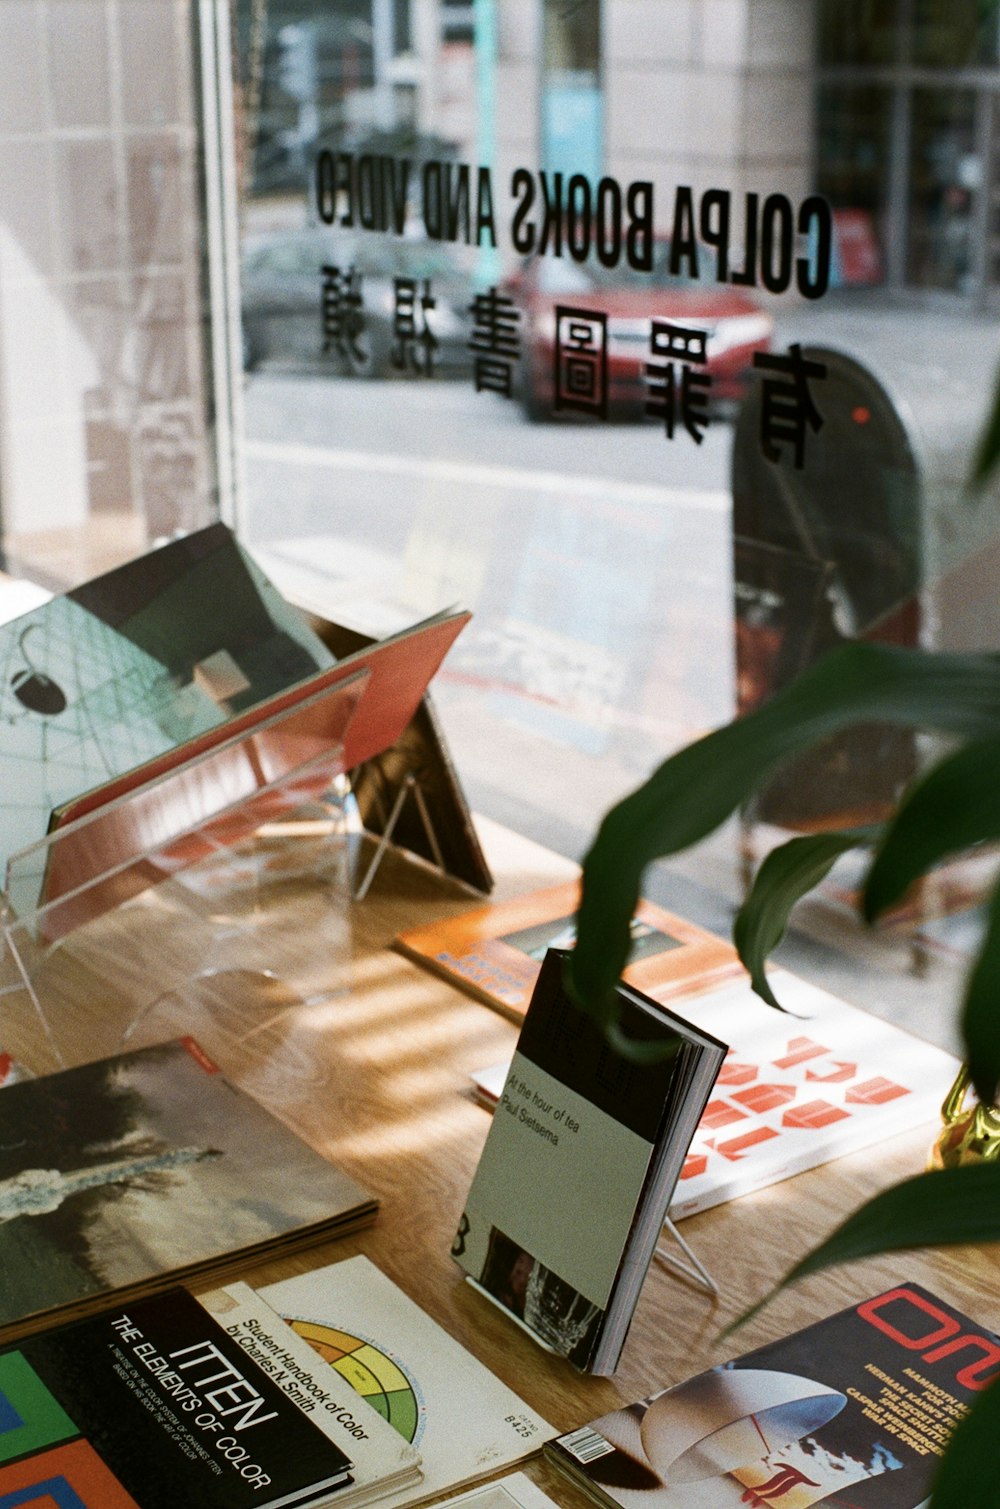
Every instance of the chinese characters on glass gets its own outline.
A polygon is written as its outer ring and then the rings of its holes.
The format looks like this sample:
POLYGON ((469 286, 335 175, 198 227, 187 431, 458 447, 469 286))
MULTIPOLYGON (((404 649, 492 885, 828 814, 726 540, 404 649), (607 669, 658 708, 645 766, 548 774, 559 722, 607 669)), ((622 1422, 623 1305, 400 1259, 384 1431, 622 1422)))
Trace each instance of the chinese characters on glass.
POLYGON ((351 371, 364 367, 369 357, 358 341, 364 329, 364 318, 360 275, 353 266, 345 270, 335 265, 325 264, 321 268, 322 280, 321 307, 324 353, 335 352, 351 371))
POLYGON ((709 373, 703 369, 707 361, 708 332, 703 329, 682 327, 665 321, 652 320, 650 336, 650 353, 655 357, 667 359, 645 363, 645 370, 650 396, 646 404, 646 413, 663 421, 667 439, 673 439, 677 418, 699 446, 709 423, 708 403, 711 380, 709 373))
POLYGON ((433 375, 435 355, 438 347, 438 342, 427 320, 428 312, 435 309, 436 301, 432 295, 430 279, 395 277, 394 282, 394 304, 392 365, 398 370, 428 377, 433 375))
MULTIPOLYGON (((647 359, 638 364, 640 381, 644 384, 644 414, 662 423, 665 437, 672 441, 681 429, 700 446, 711 421, 712 376, 710 357, 713 329, 654 318, 648 322, 647 359)), ((610 412, 609 362, 623 355, 636 366, 627 345, 643 337, 631 330, 616 329, 607 312, 557 303, 551 313, 551 414, 576 412, 604 421, 610 412)), ((772 465, 788 460, 795 469, 803 470, 808 436, 818 434, 825 422, 813 388, 827 377, 826 364, 806 355, 799 343, 791 343, 784 354, 758 350, 752 354, 752 370, 760 375, 760 450, 772 465)), ((522 313, 512 295, 495 285, 475 294, 466 310, 472 328, 467 343, 475 392, 492 392, 510 400, 518 390, 522 313)), ((372 369, 372 349, 366 343, 366 318, 361 273, 353 266, 322 265, 320 306, 323 354, 337 356, 350 375, 363 375, 372 369)), ((440 346, 431 321, 437 305, 430 278, 395 276, 392 282, 392 368, 410 377, 433 378, 440 346)))
POLYGON ((520 312, 510 297, 500 293, 495 286, 477 295, 468 309, 475 325, 468 346, 473 355, 473 372, 476 391, 493 391, 509 398, 513 391, 513 366, 520 356, 520 340, 518 330, 520 312))

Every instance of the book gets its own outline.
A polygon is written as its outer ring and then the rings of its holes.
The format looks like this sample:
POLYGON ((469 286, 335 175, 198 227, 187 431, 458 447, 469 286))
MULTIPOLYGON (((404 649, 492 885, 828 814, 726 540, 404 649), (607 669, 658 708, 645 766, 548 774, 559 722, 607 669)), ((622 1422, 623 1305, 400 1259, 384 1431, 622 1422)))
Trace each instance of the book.
POLYGON ((215 524, 159 548, 40 605, 0 627, 0 751, 7 778, 0 807, 0 870, 12 855, 44 836, 65 805, 91 792, 95 803, 107 800, 116 780, 134 771, 168 768, 178 749, 211 744, 230 721, 335 664, 334 659, 297 610, 288 605, 224 525, 215 524), (217 697, 196 672, 223 651, 242 674, 241 690, 217 697))
POLYGON ((377 1203, 249 1096, 225 1079, 192 1039, 149 1047, 4 1087, 0 1107, 0 1340, 13 1339, 57 1317, 69 1318, 99 1307, 113 1290, 122 1302, 193 1276, 215 1277, 248 1263, 323 1240, 371 1221, 377 1203))
POLYGON ((54 942, 78 926, 129 900, 163 879, 252 836, 262 826, 323 797, 342 770, 342 743, 366 688, 367 672, 359 671, 346 680, 300 698, 282 712, 260 717, 251 727, 178 764, 158 778, 135 787, 125 800, 109 801, 78 821, 61 827, 57 839, 14 857, 8 868, 8 893, 17 911, 43 897, 46 905, 36 924, 48 942, 54 942))
MULTIPOLYGON (((525 1014, 547 947, 570 948, 575 940, 575 916, 579 900, 579 882, 571 881, 496 905, 487 905, 401 933, 394 941, 399 950, 518 1022, 525 1014)), ((742 970, 734 947, 721 938, 643 899, 639 902, 632 923, 632 949, 624 979, 655 1000, 665 1001, 693 989, 706 988, 742 970)))
POLYGON ((902 1282, 892 1289, 564 1435, 545 1447, 552 1460, 606 1509, 739 1509, 750 1502, 799 1509, 821 1502, 829 1509, 918 1509, 926 1504, 933 1474, 951 1432, 1000 1365, 1000 1338, 918 1285, 902 1282))
POLYGON ((543 962, 507 1079, 468 1196, 452 1251, 457 1263, 481 1289, 548 1347, 589 1372, 608 1373, 615 1369, 684 1158, 725 1053, 725 1045, 625 984, 618 988, 622 1032, 654 1050, 635 1058, 612 1045, 599 1024, 572 1001, 563 985, 567 951, 549 949, 543 962))
POLYGON ((493 1064, 472 1072, 470 1076, 473 1098, 486 1109, 493 1112, 497 1107, 510 1072, 510 1059, 497 1064, 493 1064))
MULTIPOLYGON (((403 733, 419 706, 427 685, 453 642, 471 616, 464 612, 445 612, 413 626, 392 637, 362 649, 294 687, 233 718, 227 728, 189 740, 182 750, 174 749, 156 759, 56 808, 52 815, 52 828, 71 824, 112 802, 152 783, 184 761, 189 763, 197 781, 200 760, 226 738, 234 743, 256 732, 267 722, 280 728, 282 719, 294 719, 307 703, 321 710, 341 710, 347 705, 337 693, 354 701, 359 676, 364 676, 360 699, 346 720, 337 719, 338 767, 349 772, 389 748, 403 733)), ((141 857, 136 840, 129 835, 125 856, 141 857)), ((50 877, 41 897, 48 900, 60 893, 50 877)), ((80 834, 86 853, 86 833, 80 834)))
POLYGON ((929 1139, 940 1120, 940 1106, 960 1066, 952 1055, 780 968, 769 974, 781 1011, 768 1006, 743 981, 684 1003, 685 1012, 707 1030, 716 1032, 732 1045, 681 1172, 672 1215, 680 1218, 866 1147, 872 1147, 901 1132, 926 1125, 929 1139))
POLYGON ((358 1256, 262 1288, 261 1294, 322 1357, 334 1374, 357 1389, 420 1452, 424 1476, 421 1485, 383 1499, 386 1509, 434 1497, 525 1459, 556 1432, 436 1323, 368 1259, 358 1256))
MULTIPOLYGON (((393 811, 397 814, 392 836, 397 845, 439 867, 474 890, 488 895, 494 883, 456 767, 428 690, 403 730, 392 743, 369 760, 353 767, 351 781, 364 830, 377 836, 384 833, 393 811), (416 777, 434 835, 428 833, 419 804, 412 797, 396 810, 396 802, 407 776, 416 777)), ((364 650, 376 642, 371 633, 329 619, 305 608, 308 623, 338 660, 364 650)))
POLYGON ((524 1474, 519 1472, 510 1474, 496 1481, 470 1490, 443 1501, 438 1509, 556 1509, 555 1502, 524 1474))
MULTIPOLYGON (((682 1167, 669 1213, 674 1221, 757 1190, 912 1129, 938 1122, 941 1103, 958 1070, 958 1061, 948 1053, 780 968, 769 976, 783 1011, 768 1006, 741 980, 682 1000, 682 1010, 691 1021, 731 1045, 682 1167)), ((494 1110, 511 1067, 501 1062, 471 1075, 476 1100, 494 1110)))
POLYGON ((51 1327, 0 1351, 0 1399, 3 1409, 0 1439, 0 1504, 57 1506, 61 1509, 178 1509, 314 1509, 334 1502, 352 1480, 352 1459, 184 1288, 103 1309, 89 1318, 51 1327))
MULTIPOLYGON (((79 885, 79 862, 62 866, 31 863, 11 871, 11 860, 53 833, 218 747, 294 710, 304 699, 330 693, 360 672, 367 673, 366 689, 354 716, 339 729, 345 770, 388 748, 408 725, 435 670, 470 615, 447 611, 337 660, 297 609, 286 601, 224 525, 216 524, 171 542, 0 625, 0 753, 8 778, 0 808, 0 870, 20 916, 79 885)), ((122 861, 142 858, 142 847, 124 824, 122 861)))
POLYGON ((290 1327, 248 1284, 237 1282, 198 1296, 200 1301, 247 1357, 274 1381, 283 1394, 335 1441, 352 1462, 352 1482, 338 1493, 337 1504, 355 1509, 423 1481, 419 1453, 375 1408, 323 1362, 309 1343, 290 1327))

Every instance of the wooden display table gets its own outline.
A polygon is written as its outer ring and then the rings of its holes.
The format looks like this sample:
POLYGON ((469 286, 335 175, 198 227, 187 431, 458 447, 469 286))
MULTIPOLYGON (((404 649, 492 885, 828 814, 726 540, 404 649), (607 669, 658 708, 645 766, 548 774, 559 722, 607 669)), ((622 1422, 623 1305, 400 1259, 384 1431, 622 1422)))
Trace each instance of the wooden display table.
MULTIPOLYGON (((508 1021, 389 948, 396 932, 477 903, 429 870, 390 853, 364 903, 350 903, 336 886, 279 874, 251 900, 262 924, 251 966, 239 964, 246 935, 235 929, 229 957, 140 1016, 127 1047, 191 1032, 231 1078, 272 1108, 309 1142, 378 1196, 382 1206, 374 1227, 291 1258, 250 1269, 243 1276, 256 1285, 359 1252, 367 1255, 446 1329, 562 1431, 904 1279, 919 1280, 990 1328, 998 1324, 996 1248, 899 1255, 818 1276, 782 1297, 734 1338, 720 1344, 717 1333, 865 1197, 922 1167, 932 1127, 687 1219, 681 1228, 722 1288, 717 1302, 653 1262, 619 1370, 614 1380, 586 1378, 543 1350, 463 1282, 448 1253, 490 1119, 469 1095, 468 1074, 510 1055, 518 1032, 508 1021)), ((134 1009, 126 983, 110 994, 98 969, 122 920, 104 918, 96 937, 56 949, 45 984, 46 1009, 68 1057, 92 1058, 115 1050, 134 1009)), ((483 842, 498 879, 497 900, 568 878, 576 866, 491 824, 483 823, 483 842)), ((147 1002, 155 997, 152 978, 175 948, 183 955, 194 933, 156 934, 156 899, 144 903, 144 940, 134 982, 147 1002)), ((527 1471, 563 1504, 583 1503, 581 1495, 538 1458, 527 1471)))

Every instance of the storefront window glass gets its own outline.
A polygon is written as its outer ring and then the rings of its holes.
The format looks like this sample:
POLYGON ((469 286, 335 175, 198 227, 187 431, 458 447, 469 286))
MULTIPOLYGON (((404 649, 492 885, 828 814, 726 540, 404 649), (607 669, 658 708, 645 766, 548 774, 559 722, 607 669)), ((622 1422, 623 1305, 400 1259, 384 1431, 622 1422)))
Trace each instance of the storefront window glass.
POLYGON ((75 581, 141 550, 150 541, 207 521, 216 508, 207 294, 200 185, 202 176, 196 15, 187 0, 6 0, 0 7, 0 506, 6 563, 58 584, 75 581))
MULTIPOLYGON (((314 7, 316 91, 298 100, 273 50, 285 27, 306 21, 289 0, 239 0, 240 74, 253 149, 242 209, 246 532, 286 584, 330 614, 385 624, 464 601, 476 614, 435 687, 458 765, 478 808, 572 854, 580 854, 602 811, 669 752, 768 695, 828 645, 851 635, 907 644, 1000 643, 1000 620, 981 600, 993 534, 987 511, 955 505, 993 379, 995 344, 989 306, 997 274, 994 6, 931 6, 918 0, 661 0, 412 0, 406 54, 394 53, 401 6, 363 0, 314 7), (254 62, 245 42, 265 12, 267 40, 254 62)), ((742 838, 756 852, 778 833, 878 815, 922 757, 914 739, 873 730, 854 743, 839 741, 770 790, 742 838)), ((682 857, 649 882, 668 903, 724 930, 741 884, 741 837, 726 834, 707 857, 682 857)), ((830 885, 819 912, 850 890, 850 876, 830 885)))
POLYGON ((913 285, 970 294, 976 286, 979 230, 979 203, 983 188, 983 164, 976 137, 976 95, 969 89, 933 90, 914 90, 909 205, 910 218, 909 279, 913 285))
POLYGON ((888 88, 877 85, 850 85, 830 83, 820 86, 817 104, 817 187, 842 217, 851 216, 866 228, 883 274, 888 262, 889 207, 893 96, 888 88))

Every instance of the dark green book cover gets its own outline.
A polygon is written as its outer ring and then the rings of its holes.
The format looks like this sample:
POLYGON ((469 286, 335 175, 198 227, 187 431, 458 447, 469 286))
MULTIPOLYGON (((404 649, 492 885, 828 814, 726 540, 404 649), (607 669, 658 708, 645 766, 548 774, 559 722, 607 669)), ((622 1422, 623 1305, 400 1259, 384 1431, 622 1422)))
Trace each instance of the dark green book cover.
POLYGON ((216 1273, 276 1250, 287 1250, 370 1216, 375 1206, 368 1195, 250 1096, 231 1084, 191 1038, 147 1047, 5 1087, 0 1102, 0 1337, 11 1340, 66 1306, 64 1317, 103 1307, 112 1292, 148 1293, 199 1273, 216 1273))

